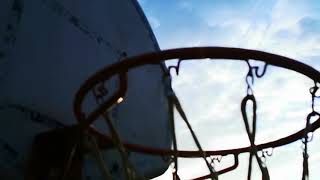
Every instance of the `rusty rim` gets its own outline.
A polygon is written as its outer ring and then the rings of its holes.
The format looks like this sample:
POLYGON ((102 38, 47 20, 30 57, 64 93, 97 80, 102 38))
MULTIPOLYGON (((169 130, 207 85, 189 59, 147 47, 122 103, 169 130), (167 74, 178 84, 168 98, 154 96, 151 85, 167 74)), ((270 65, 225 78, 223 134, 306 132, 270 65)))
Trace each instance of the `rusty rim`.
MULTIPOLYGON (((109 136, 102 133, 90 126, 100 115, 109 109, 112 105, 116 104, 118 99, 125 96, 127 89, 127 72, 131 69, 141 66, 151 64, 158 64, 164 61, 174 59, 192 60, 199 59, 199 60, 208 58, 214 60, 235 60, 242 61, 253 60, 262 61, 270 65, 280 67, 294 71, 304 75, 316 82, 320 82, 320 73, 312 67, 298 61, 282 56, 261 51, 237 48, 219 47, 196 47, 192 48, 187 48, 173 49, 150 53, 127 58, 119 62, 106 67, 99 71, 88 79, 84 83, 76 94, 74 102, 74 113, 79 123, 79 126, 83 128, 89 128, 89 131, 96 135, 103 141, 107 143, 112 142, 109 136), (87 94, 99 83, 106 81, 117 74, 120 79, 120 86, 117 92, 112 95, 108 100, 104 102, 95 110, 86 116, 82 111, 82 104, 87 94)), ((306 129, 301 129, 300 131, 279 139, 272 141, 256 145, 257 150, 261 150, 269 148, 274 148, 288 144, 303 138, 306 129)), ((134 144, 123 142, 124 145, 128 150, 138 152, 149 154, 165 156, 175 155, 176 154, 173 150, 150 147, 139 144, 134 144)), ((206 156, 215 155, 219 155, 223 156, 233 154, 238 154, 251 151, 251 146, 238 148, 210 151, 205 151, 206 156)), ((201 157, 204 152, 196 151, 190 151, 178 150, 178 157, 201 157)), ((309 132, 313 132, 320 127, 320 118, 311 124, 309 132)))

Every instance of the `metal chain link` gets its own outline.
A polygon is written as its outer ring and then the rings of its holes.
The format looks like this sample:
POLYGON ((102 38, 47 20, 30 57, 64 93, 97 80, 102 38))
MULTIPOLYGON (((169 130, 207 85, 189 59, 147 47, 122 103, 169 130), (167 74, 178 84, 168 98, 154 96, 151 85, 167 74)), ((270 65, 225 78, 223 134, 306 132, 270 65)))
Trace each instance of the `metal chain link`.
POLYGON ((210 162, 208 162, 206 158, 207 156, 205 152, 202 148, 200 143, 195 133, 192 128, 191 124, 190 124, 188 119, 183 109, 177 96, 174 95, 174 96, 169 97, 171 98, 173 103, 179 114, 183 120, 186 124, 190 132, 197 147, 202 154, 202 157, 206 164, 210 172, 211 176, 210 178, 213 180, 218 180, 218 175, 215 170, 214 167, 211 166, 210 162))
POLYGON ((126 178, 129 180, 140 180, 145 179, 145 178, 138 174, 131 162, 129 160, 128 153, 121 140, 119 135, 112 122, 112 119, 108 114, 107 112, 102 114, 103 117, 107 123, 108 126, 111 132, 111 135, 113 143, 115 144, 118 150, 121 155, 122 162, 125 168, 125 170, 126 178))
POLYGON ((172 157, 174 165, 173 170, 173 180, 178 180, 180 179, 178 175, 178 159, 179 155, 178 152, 177 141, 175 129, 174 118, 174 106, 171 98, 169 98, 169 113, 170 129, 173 141, 173 149, 175 153, 173 157, 172 157))
POLYGON ((315 116, 316 116, 320 117, 320 115, 315 109, 315 98, 319 98, 318 97, 316 94, 319 89, 319 88, 316 81, 314 81, 314 86, 309 89, 309 91, 311 95, 312 100, 311 101, 311 109, 312 109, 311 113, 309 113, 306 119, 306 125, 304 134, 304 138, 301 140, 303 145, 302 147, 303 153, 303 167, 302 180, 308 180, 309 178, 309 168, 308 161, 309 157, 308 150, 308 143, 312 141, 313 137, 313 132, 311 132, 310 138, 309 135, 311 127, 311 118, 315 116))
MULTIPOLYGON (((113 123, 113 121, 109 114, 109 112, 105 112, 101 115, 107 124, 108 127, 110 131, 111 137, 112 142, 115 144, 121 156, 121 159, 124 167, 124 171, 126 176, 126 179, 130 180, 145 179, 145 178, 138 174, 131 162, 129 160, 128 153, 121 140, 120 136, 115 127, 113 123)), ((92 90, 97 104, 100 104, 103 100, 103 98, 107 95, 108 91, 106 87, 105 88, 105 83, 101 83, 98 88, 98 93, 96 88, 92 90)))
POLYGON ((253 90, 252 87, 254 84, 254 75, 258 78, 262 78, 265 74, 267 70, 268 65, 267 63, 264 65, 262 70, 260 74, 259 71, 259 67, 257 66, 252 66, 249 61, 250 60, 246 60, 246 62, 248 66, 249 70, 248 68, 248 73, 247 73, 245 81, 246 81, 247 87, 247 94, 253 94, 253 90))
POLYGON ((267 66, 267 64, 265 64, 263 70, 261 74, 258 73, 259 67, 257 66, 251 66, 249 62, 249 60, 246 60, 249 69, 245 81, 246 79, 247 87, 247 94, 244 98, 241 103, 241 111, 243 119, 245 124, 245 128, 250 142, 251 149, 249 157, 248 175, 247 176, 248 180, 250 180, 251 179, 252 165, 253 156, 255 156, 262 174, 262 179, 265 180, 269 180, 270 178, 269 174, 265 161, 262 161, 261 157, 258 156, 257 151, 258 153, 255 143, 256 130, 257 116, 256 111, 257 113, 257 105, 255 97, 253 91, 252 87, 254 83, 254 71, 257 78, 261 78, 265 74, 267 66), (247 108, 247 104, 250 100, 251 101, 253 105, 253 106, 252 129, 250 130, 249 122, 246 109, 247 108))
POLYGON ((105 163, 102 153, 98 145, 96 140, 92 135, 88 134, 87 133, 87 137, 86 141, 88 144, 89 149, 92 151, 95 158, 98 163, 103 176, 105 180, 112 180, 112 177, 110 172, 108 168, 105 163))

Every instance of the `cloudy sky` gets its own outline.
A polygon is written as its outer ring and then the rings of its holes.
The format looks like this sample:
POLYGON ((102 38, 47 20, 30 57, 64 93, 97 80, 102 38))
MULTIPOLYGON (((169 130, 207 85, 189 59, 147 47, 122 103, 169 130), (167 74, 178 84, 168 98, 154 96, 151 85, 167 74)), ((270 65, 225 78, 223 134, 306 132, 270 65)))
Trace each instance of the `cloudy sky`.
MULTIPOLYGON (((287 56, 299 60, 320 70, 320 33, 320 2, 316 0, 271 0, 267 1, 257 0, 177 0, 173 1, 167 0, 156 1, 146 0, 139 0, 141 5, 151 25, 160 45, 161 49, 196 46, 227 46, 256 49, 287 56)), ((240 103, 246 92, 245 76, 248 70, 245 63, 233 61, 207 61, 187 62, 183 63, 180 75, 178 77, 173 74, 173 86, 204 148, 208 150, 241 147, 249 145, 240 111, 240 103)), ((311 110, 311 97, 308 90, 314 83, 304 76, 288 70, 269 66, 264 77, 256 80, 253 88, 258 104, 258 120, 256 142, 259 143, 277 139, 295 132, 305 126, 305 118, 311 110)), ((302 169, 302 157, 301 140, 284 147, 274 149, 272 156, 267 158, 266 162, 272 179, 301 179, 302 169)), ((180 159, 179 173, 182 180, 207 173, 204 163, 200 160, 180 159)), ((309 162, 311 180, 320 177, 320 132, 314 134, 314 138, 310 145, 309 162)), ((196 149, 190 135, 182 121, 177 116, 178 142, 179 149, 196 149)), ((247 172, 248 154, 244 154, 239 157, 240 163, 238 168, 232 172, 221 176, 221 180, 245 179, 247 172)), ((232 158, 224 157, 221 162, 216 164, 217 170, 232 164, 232 158)), ((260 173, 254 160, 254 179, 260 179, 260 173)), ((157 179, 171 179, 171 171, 170 167, 165 174, 157 179)), ((264 64, 253 60, 251 63, 260 66, 264 64)))

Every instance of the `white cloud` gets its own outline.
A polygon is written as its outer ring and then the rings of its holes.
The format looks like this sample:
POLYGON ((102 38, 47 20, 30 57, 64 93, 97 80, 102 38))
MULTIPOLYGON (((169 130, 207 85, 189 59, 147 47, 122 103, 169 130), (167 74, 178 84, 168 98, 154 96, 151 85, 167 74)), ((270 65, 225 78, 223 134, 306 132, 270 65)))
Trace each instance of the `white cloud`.
POLYGON ((193 9, 193 5, 190 1, 186 0, 181 0, 178 5, 179 7, 188 11, 192 11, 193 9))
POLYGON ((138 1, 140 5, 144 5, 145 4, 147 0, 136 0, 138 1))
MULTIPOLYGON (((276 0, 269 10, 264 8, 260 1, 254 7, 255 12, 247 12, 243 9, 235 11, 231 7, 213 10, 208 12, 202 12, 201 16, 206 26, 191 30, 178 28, 170 37, 161 39, 163 47, 169 48, 186 46, 221 45, 258 49, 295 58, 312 65, 319 65, 315 58, 320 57, 320 25, 319 16, 306 1, 290 0, 276 0)), ((180 76, 174 79, 174 87, 181 100, 193 126, 203 145, 208 148, 231 148, 248 145, 248 141, 245 132, 240 111, 240 103, 245 94, 245 87, 244 77, 247 71, 246 63, 233 63, 198 62, 182 65, 180 76)), ((257 79, 254 88, 258 104, 258 123, 257 142, 263 142, 276 139, 293 133, 304 127, 306 115, 311 111, 311 101, 309 89, 313 84, 311 80, 294 72, 279 68, 269 67, 265 76, 261 79, 257 79)), ((271 177, 279 180, 286 173, 289 180, 301 175, 302 163, 301 141, 293 144, 275 150, 275 155, 268 160, 271 177)), ((195 149, 188 131, 179 118, 176 119, 179 121, 178 128, 180 132, 179 137, 181 147, 195 149)), ((310 165, 310 170, 320 166, 316 163, 320 156, 319 142, 312 143, 310 165)), ((192 163, 183 167, 182 173, 184 173, 189 177, 194 175, 194 171, 201 171, 201 166, 195 168, 192 163)), ((245 175, 246 171, 243 165, 233 174, 225 177, 232 179, 239 171, 245 175)), ((318 172, 312 172, 314 177, 319 177, 318 172)), ((248 159, 242 159, 241 163, 246 163, 248 159)))
POLYGON ((161 25, 159 20, 155 17, 151 16, 152 17, 148 17, 148 19, 152 28, 155 29, 159 27, 161 26, 159 25, 161 25))

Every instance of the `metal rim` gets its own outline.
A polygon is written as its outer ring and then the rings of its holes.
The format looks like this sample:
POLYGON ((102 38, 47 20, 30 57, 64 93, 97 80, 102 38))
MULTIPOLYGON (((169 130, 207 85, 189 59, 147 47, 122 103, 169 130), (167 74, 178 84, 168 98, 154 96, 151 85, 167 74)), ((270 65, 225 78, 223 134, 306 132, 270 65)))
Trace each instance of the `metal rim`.
MULTIPOLYGON (((176 59, 191 60, 200 59, 224 60, 222 61, 231 60, 245 61, 250 59, 253 60, 262 61, 270 65, 280 67, 294 71, 304 75, 316 82, 320 82, 320 73, 312 67, 293 59, 278 55, 261 51, 255 50, 237 48, 221 47, 195 47, 191 48, 186 48, 172 49, 140 55, 124 59, 124 60, 104 68, 86 80, 77 93, 74 102, 74 114, 79 122, 79 126, 83 128, 88 128, 92 122, 96 120, 99 116, 117 102, 118 99, 125 96, 127 89, 127 72, 128 70, 139 66, 151 64, 158 64, 167 60, 176 59), (118 90, 111 98, 104 102, 95 110, 86 117, 81 108, 86 95, 99 83, 107 80, 118 74, 121 82, 118 90)), ((305 129, 301 129, 300 131, 285 137, 265 143, 256 145, 257 150, 277 147, 285 145, 301 139, 304 135, 305 129)), ((174 151, 170 149, 165 149, 149 147, 142 145, 126 143, 123 144, 131 151, 164 156, 175 155, 174 151)), ((233 149, 210 151, 205 151, 206 155, 220 155, 239 154, 245 152, 250 152, 251 146, 233 149)), ((178 153, 179 157, 198 157, 204 155, 199 151, 180 151, 178 153)), ((110 137, 97 131, 94 128, 90 127, 91 132, 97 135, 105 141, 110 141, 110 137)), ((320 118, 311 124, 310 132, 314 131, 320 127, 320 118)))

